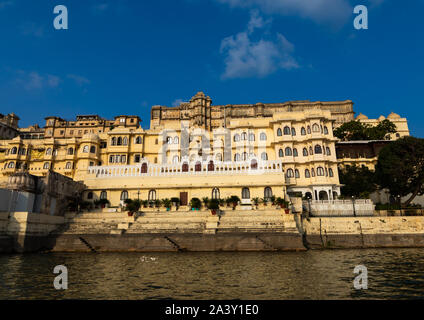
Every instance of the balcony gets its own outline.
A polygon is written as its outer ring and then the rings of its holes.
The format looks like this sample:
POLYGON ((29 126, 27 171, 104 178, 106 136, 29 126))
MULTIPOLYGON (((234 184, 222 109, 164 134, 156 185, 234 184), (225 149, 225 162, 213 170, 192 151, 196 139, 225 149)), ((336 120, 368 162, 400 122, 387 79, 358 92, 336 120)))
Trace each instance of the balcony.
POLYGON ((139 165, 113 166, 95 166, 88 168, 88 173, 98 178, 144 177, 159 177, 182 176, 202 176, 255 175, 272 174, 284 176, 283 165, 282 161, 265 161, 251 162, 207 162, 188 162, 188 161, 175 164, 151 164, 143 160, 139 165))

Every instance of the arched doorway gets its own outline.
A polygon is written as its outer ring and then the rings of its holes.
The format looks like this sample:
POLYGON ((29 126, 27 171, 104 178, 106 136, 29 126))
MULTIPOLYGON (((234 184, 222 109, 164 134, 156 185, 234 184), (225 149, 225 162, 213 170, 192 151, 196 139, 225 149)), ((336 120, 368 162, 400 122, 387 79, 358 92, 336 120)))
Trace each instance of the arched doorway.
POLYGON ((328 193, 325 191, 320 191, 319 194, 319 200, 328 200, 328 193))

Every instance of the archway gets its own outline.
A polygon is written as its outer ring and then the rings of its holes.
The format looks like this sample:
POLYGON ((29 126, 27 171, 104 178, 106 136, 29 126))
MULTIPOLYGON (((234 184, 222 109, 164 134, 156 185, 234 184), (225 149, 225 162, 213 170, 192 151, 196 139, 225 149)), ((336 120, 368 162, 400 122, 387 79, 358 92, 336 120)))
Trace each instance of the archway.
POLYGON ((328 200, 328 193, 325 191, 320 191, 319 194, 319 200, 328 200))

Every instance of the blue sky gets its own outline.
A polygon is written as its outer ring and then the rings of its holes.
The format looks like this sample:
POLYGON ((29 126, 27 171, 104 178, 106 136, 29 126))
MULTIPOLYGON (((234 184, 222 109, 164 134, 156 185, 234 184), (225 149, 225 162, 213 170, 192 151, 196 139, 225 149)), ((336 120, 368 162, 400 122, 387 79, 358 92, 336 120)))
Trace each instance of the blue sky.
POLYGON ((151 105, 172 105, 179 101, 187 101, 198 91, 203 91, 212 98, 214 104, 267 103, 294 100, 354 100, 354 109, 371 117, 386 116, 392 111, 408 118, 411 134, 424 137, 421 100, 424 82, 423 1, 365 0, 360 1, 342 0, 162 0, 151 1, 111 0, 60 1, 0 0, 0 113, 16 112, 21 118, 21 126, 37 123, 44 125, 44 117, 52 114, 71 120, 78 114, 98 114, 107 118, 122 114, 136 114, 142 117, 144 127, 148 127, 151 105), (359 4, 367 5, 369 12, 369 30, 355 30, 353 26, 353 7, 359 4), (53 7, 60 4, 66 5, 69 11, 69 30, 55 30, 53 26, 53 7))

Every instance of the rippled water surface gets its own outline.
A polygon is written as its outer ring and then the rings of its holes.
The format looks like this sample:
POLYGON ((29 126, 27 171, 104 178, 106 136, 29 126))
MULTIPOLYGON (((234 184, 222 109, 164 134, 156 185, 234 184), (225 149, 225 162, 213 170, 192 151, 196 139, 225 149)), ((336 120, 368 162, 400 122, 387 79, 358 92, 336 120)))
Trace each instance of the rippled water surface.
POLYGON ((253 252, 249 253, 157 253, 58 254, 0 255, 0 299, 184 299, 360 299, 415 299, 424 297, 424 249, 373 249, 371 250, 345 250, 280 253, 253 252), (64 265, 68 268, 69 276, 68 290, 58 291, 53 288, 53 270, 56 265, 64 265), (358 291, 353 288, 354 267, 362 264, 368 268, 368 290, 358 291))

